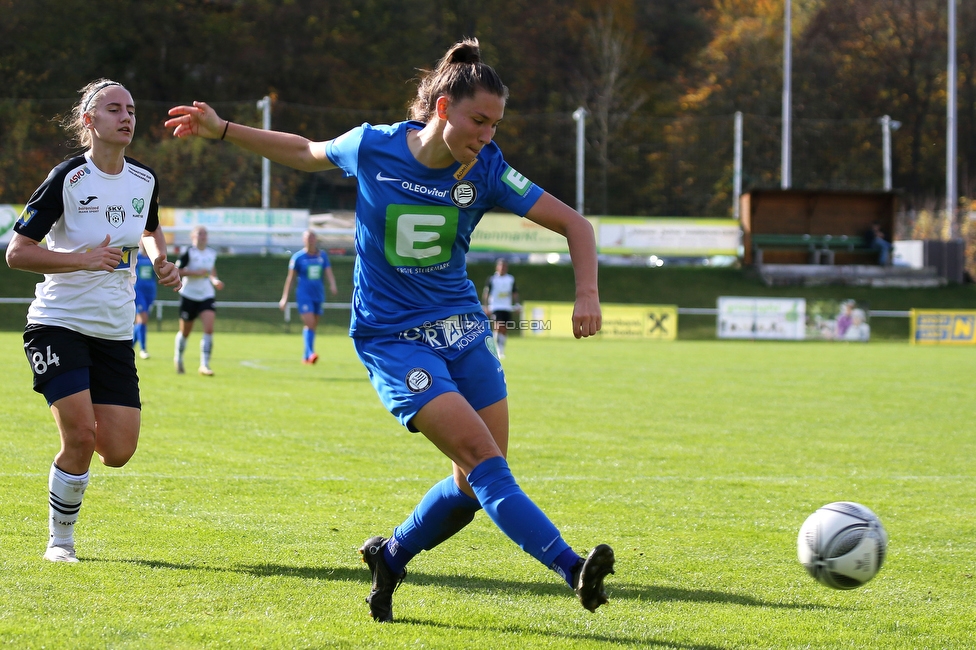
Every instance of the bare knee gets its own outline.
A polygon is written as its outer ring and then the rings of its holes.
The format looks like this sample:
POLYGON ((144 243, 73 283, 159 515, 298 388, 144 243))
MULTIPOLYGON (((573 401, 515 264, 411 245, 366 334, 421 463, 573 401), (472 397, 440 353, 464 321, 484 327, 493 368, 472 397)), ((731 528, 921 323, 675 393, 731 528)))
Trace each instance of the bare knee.
POLYGON ((99 457, 103 465, 114 468, 123 467, 131 458, 135 452, 135 448, 130 449, 117 449, 102 451, 99 452, 99 457))
POLYGON ((62 448, 63 452, 73 457, 79 457, 90 458, 94 452, 96 447, 96 432, 93 426, 81 425, 83 426, 76 426, 62 430, 62 448))

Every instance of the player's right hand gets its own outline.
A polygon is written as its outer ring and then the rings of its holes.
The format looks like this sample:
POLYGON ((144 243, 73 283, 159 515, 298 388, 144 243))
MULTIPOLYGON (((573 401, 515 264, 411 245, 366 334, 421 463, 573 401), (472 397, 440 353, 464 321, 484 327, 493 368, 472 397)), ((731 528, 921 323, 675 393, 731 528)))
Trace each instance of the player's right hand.
POLYGON ((114 271, 122 260, 122 249, 108 246, 111 240, 110 235, 106 235, 103 241, 96 247, 87 251, 83 255, 83 261, 82 270, 99 271, 114 271))
POLYGON ((193 101, 192 106, 182 105, 169 109, 168 114, 172 117, 164 122, 165 128, 173 128, 173 135, 178 138, 195 135, 210 139, 219 139, 224 132, 225 120, 219 117, 214 110, 204 102, 193 101))

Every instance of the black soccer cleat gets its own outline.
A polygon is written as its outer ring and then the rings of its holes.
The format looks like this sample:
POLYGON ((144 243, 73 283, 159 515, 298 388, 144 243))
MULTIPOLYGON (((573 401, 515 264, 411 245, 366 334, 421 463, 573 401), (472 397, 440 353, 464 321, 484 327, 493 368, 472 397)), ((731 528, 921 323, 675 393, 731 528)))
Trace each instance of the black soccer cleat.
POLYGON ((406 569, 398 577, 389 569, 383 557, 383 551, 388 539, 380 536, 375 536, 366 540, 359 551, 362 556, 362 561, 367 564, 372 576, 372 586, 370 594, 365 600, 369 607, 372 618, 378 622, 393 622, 392 599, 393 594, 405 578, 406 569))
POLYGON ((600 544, 594 548, 578 566, 574 572, 573 577, 574 590, 584 608, 593 612, 600 606, 609 602, 604 586, 604 579, 606 575, 614 573, 615 556, 611 547, 605 544, 600 544))

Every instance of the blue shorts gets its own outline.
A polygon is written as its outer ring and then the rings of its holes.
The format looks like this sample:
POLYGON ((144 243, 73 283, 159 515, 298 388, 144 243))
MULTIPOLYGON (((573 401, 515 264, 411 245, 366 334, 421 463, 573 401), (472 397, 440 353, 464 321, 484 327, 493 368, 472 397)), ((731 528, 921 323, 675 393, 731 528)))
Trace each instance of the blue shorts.
POLYGON ((321 316, 323 312, 323 302, 321 301, 310 300, 303 296, 296 295, 296 302, 299 314, 313 313, 318 316, 321 316))
POLYGON ((420 409, 437 396, 451 392, 459 392, 476 411, 508 397, 504 373, 497 356, 489 322, 482 312, 456 316, 395 334, 364 338, 354 337, 354 346, 369 375, 370 380, 384 405, 409 431, 417 432, 410 422, 420 409))
POLYGON ((135 287, 135 299, 136 313, 148 313, 156 298, 156 284, 151 285, 151 288, 147 287, 143 288, 137 283, 135 287))

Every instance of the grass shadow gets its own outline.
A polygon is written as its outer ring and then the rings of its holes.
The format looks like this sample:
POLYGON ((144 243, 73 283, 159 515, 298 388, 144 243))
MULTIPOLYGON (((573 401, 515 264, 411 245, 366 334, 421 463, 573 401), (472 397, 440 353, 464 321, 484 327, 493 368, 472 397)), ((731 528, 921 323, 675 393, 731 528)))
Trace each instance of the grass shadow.
POLYGON ((657 646, 685 650, 726 650, 724 646, 718 646, 710 644, 698 644, 680 643, 668 640, 640 638, 629 636, 611 636, 599 634, 588 634, 569 631, 559 632, 548 630, 543 631, 516 625, 498 626, 487 626, 481 625, 475 626, 451 623, 449 624, 411 618, 394 619, 393 624, 405 624, 452 630, 468 630, 482 633, 488 631, 496 633, 516 635, 521 638, 533 635, 561 640, 560 643, 566 643, 566 647, 572 647, 571 643, 587 641, 627 647, 653 647, 657 646))
MULTIPOLYGON (((611 599, 633 600, 651 603, 664 602, 711 603, 777 609, 790 609, 810 611, 833 611, 846 609, 838 606, 808 603, 789 603, 770 601, 732 592, 709 590, 637 585, 626 583, 609 583, 606 589, 611 599)), ((260 577, 276 576, 318 580, 360 581, 369 584, 370 576, 365 567, 305 566, 270 564, 224 566, 199 565, 155 560, 131 559, 118 562, 142 565, 147 567, 194 571, 234 572, 260 577)), ((542 596, 566 594, 568 589, 560 582, 532 582, 497 579, 476 578, 417 572, 408 572, 405 585, 431 586, 473 591, 525 592, 542 596)), ((110 562, 110 560, 86 559, 90 561, 110 562)))

